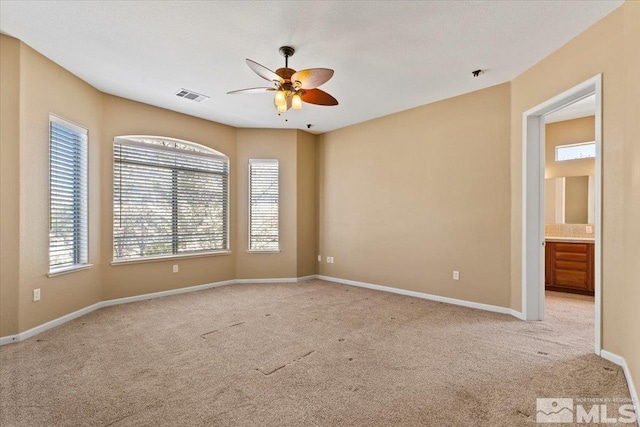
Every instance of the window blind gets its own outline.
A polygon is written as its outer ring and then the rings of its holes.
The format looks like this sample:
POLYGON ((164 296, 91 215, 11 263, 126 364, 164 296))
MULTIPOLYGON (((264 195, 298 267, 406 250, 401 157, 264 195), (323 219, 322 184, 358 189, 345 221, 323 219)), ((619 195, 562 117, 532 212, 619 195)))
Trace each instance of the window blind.
POLYGON ((249 236, 249 249, 256 251, 279 251, 279 167, 278 160, 262 159, 249 159, 249 166, 249 236))
POLYGON ((88 254, 87 243, 87 147, 88 143, 87 130, 54 116, 50 116, 50 159, 49 178, 50 186, 49 269, 53 271, 87 263, 88 254))
POLYGON ((203 145, 201 150, 184 149, 197 145, 171 144, 164 141, 146 139, 142 141, 116 139, 114 146, 114 259, 120 260, 228 250, 228 175, 229 164, 228 157, 207 152, 203 145))

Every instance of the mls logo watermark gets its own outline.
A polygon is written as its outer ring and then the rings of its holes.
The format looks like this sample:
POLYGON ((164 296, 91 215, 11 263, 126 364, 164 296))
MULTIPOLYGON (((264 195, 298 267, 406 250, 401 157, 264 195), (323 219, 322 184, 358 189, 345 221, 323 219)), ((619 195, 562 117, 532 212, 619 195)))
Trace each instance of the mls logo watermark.
POLYGON ((536 423, 575 423, 583 424, 590 423, 597 423, 614 424, 618 423, 625 424, 636 423, 637 417, 632 400, 627 398, 538 398, 536 401, 536 423))
POLYGON ((572 398, 538 398, 536 403, 536 419, 537 423, 573 423, 574 415, 574 404, 572 398))

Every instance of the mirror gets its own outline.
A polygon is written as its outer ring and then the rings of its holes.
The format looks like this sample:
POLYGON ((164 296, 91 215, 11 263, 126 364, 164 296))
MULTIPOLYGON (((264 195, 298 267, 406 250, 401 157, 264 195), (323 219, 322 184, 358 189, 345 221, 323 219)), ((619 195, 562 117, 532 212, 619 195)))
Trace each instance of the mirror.
POLYGON ((593 175, 588 176, 572 176, 552 178, 545 179, 545 223, 550 224, 592 224, 594 220, 595 206, 594 202, 595 188, 595 180, 593 175))

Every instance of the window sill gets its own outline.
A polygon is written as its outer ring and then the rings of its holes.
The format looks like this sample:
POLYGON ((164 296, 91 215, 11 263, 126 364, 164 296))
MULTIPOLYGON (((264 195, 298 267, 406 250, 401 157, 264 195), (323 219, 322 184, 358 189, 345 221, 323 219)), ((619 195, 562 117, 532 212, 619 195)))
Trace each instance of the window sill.
POLYGON ((277 254, 282 252, 279 250, 247 250, 247 253, 250 254, 277 254))
POLYGON ((192 254, 173 255, 163 256, 144 258, 138 258, 132 259, 111 261, 111 266, 130 264, 153 262, 173 260, 178 259, 195 258, 215 256, 220 256, 229 255, 233 252, 229 251, 217 251, 213 252, 207 252, 192 254))
POLYGON ((88 269, 94 266, 92 265, 94 264, 82 264, 80 265, 76 265, 69 267, 53 270, 48 272, 47 275, 49 278, 53 277, 66 274, 88 269))

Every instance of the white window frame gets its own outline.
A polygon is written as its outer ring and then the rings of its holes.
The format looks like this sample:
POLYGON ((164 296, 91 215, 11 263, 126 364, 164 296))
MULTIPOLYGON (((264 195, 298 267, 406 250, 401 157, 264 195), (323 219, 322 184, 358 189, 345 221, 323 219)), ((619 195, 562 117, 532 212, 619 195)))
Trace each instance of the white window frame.
POLYGON ((89 185, 88 179, 89 173, 89 160, 88 156, 89 134, 88 129, 69 121, 54 115, 50 113, 49 118, 49 163, 49 204, 48 208, 49 214, 49 266, 47 276, 51 277, 89 268, 93 265, 88 263, 89 255, 89 233, 88 229, 89 207, 88 209, 89 185), (54 124, 64 128, 77 134, 81 137, 80 157, 79 162, 80 166, 79 177, 75 176, 71 179, 75 189, 75 181, 78 177, 82 182, 78 197, 79 201, 74 200, 74 204, 79 204, 80 214, 79 225, 80 229, 74 237, 73 250, 74 263, 56 267, 51 262, 53 224, 53 211, 54 203, 52 195, 53 189, 52 184, 52 164, 53 160, 52 145, 53 141, 52 134, 54 124))
POLYGON ((595 153, 596 141, 589 141, 580 143, 559 145, 555 147, 555 162, 561 162, 577 160, 594 159, 595 157, 595 153), (591 144, 594 148, 594 156, 586 157, 580 157, 565 159, 559 159, 559 150, 565 148, 583 146, 587 146, 591 144))
POLYGON ((280 174, 279 159, 249 159, 247 172, 248 186, 247 184, 248 191, 247 204, 248 208, 247 212, 248 230, 247 242, 248 248, 247 252, 255 254, 275 254, 281 252, 280 231, 280 174), (252 205, 251 201, 252 195, 252 186, 251 173, 253 165, 259 165, 261 164, 276 165, 278 173, 278 195, 277 200, 278 208, 277 223, 278 221, 277 234, 277 249, 270 248, 268 249, 254 249, 252 246, 252 205))
MULTIPOLYGON (((208 256, 228 255, 232 253, 231 248, 230 231, 231 227, 230 206, 231 191, 230 186, 230 179, 231 173, 229 157, 222 153, 209 147, 193 142, 168 137, 141 135, 129 135, 114 138, 112 163, 114 180, 113 186, 115 195, 115 169, 117 166, 115 152, 116 144, 147 147, 153 144, 157 145, 159 150, 171 152, 171 151, 186 152, 198 152, 204 156, 226 160, 227 165, 226 182, 226 198, 225 205, 226 225, 225 234, 226 248, 213 250, 206 250, 181 253, 166 254, 131 258, 115 258, 115 224, 116 216, 114 211, 113 219, 114 223, 112 226, 114 231, 112 238, 112 260, 111 265, 159 261, 180 258, 192 258, 208 256)), ((115 203, 111 210, 115 209, 115 203)))

